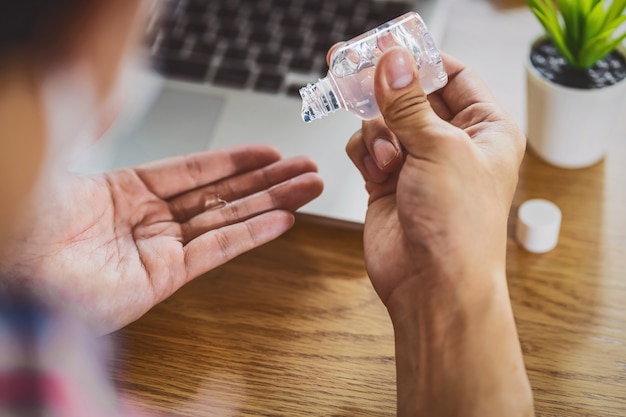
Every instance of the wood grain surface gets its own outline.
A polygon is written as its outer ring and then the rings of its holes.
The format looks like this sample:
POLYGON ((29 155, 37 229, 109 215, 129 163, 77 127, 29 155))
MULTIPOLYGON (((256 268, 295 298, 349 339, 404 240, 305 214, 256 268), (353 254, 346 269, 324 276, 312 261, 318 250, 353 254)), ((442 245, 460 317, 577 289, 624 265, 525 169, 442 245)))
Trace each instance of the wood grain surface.
POLYGON ((389 416, 395 413, 395 377, 391 326, 386 311, 371 286, 364 270, 361 233, 303 222, 299 222, 295 228, 279 239, 195 280, 141 319, 121 332, 118 380, 125 391, 133 394, 151 409, 177 416, 389 416))
MULTIPOLYGON (((538 255, 525 252, 510 238, 508 250, 508 279, 530 379, 533 386, 539 416, 626 416, 626 143, 626 137, 615 143, 605 161, 592 167, 579 170, 564 170, 546 165, 528 152, 523 165, 513 211, 527 198, 545 198, 554 202, 561 208, 563 215, 559 244, 549 253, 538 255)), ((514 216, 511 216, 510 236, 513 232, 514 216)))

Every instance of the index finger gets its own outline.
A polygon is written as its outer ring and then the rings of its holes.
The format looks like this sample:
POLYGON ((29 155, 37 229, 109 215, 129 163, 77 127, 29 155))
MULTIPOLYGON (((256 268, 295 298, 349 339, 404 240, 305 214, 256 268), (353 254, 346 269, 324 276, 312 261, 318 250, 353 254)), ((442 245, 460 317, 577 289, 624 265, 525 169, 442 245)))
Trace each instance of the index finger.
POLYGON ((330 59, 332 55, 333 52, 345 42, 337 42, 329 48, 329 49, 326 56, 326 61, 327 65, 330 65, 330 59))
POLYGON ((148 189, 162 199, 167 199, 231 176, 250 171, 270 164, 282 158, 280 154, 274 147, 262 145, 244 145, 223 149, 196 153, 168 158, 136 167, 135 171, 148 189))
POLYGON ((434 94, 439 96, 454 115, 469 107, 474 104, 481 103, 496 103, 496 99, 492 94, 485 83, 468 67, 460 61, 453 57, 443 52, 441 54, 448 77, 448 82, 446 86, 434 94))

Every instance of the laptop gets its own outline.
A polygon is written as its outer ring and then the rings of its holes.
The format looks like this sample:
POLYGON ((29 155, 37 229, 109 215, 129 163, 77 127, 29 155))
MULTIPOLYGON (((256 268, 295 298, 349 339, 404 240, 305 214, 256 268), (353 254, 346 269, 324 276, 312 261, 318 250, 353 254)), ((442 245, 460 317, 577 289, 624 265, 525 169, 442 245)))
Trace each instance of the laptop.
POLYGON ((299 210, 299 215, 325 222, 358 227, 364 222, 368 198, 362 178, 344 151, 349 137, 360 128, 361 121, 344 109, 309 124, 302 121, 299 88, 326 75, 325 54, 334 43, 352 38, 410 10, 415 10, 421 15, 438 45, 442 43, 450 0, 168 0, 154 5, 148 24, 146 41, 151 63, 135 78, 122 114, 101 140, 71 166, 73 170, 86 173, 139 164, 164 157, 249 143, 265 143, 277 147, 284 156, 307 155, 317 163, 325 185, 322 195, 299 210))

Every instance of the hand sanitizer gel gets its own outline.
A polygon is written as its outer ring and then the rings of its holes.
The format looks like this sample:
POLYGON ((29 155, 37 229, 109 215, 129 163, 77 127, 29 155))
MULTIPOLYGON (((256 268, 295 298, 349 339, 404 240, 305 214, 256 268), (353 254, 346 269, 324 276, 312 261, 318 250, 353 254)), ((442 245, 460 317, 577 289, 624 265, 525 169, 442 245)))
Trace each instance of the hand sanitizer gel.
POLYGON ((409 12, 370 31, 356 37, 337 48, 331 55, 328 74, 318 82, 299 89, 303 102, 302 117, 305 122, 311 122, 339 109, 344 108, 364 120, 368 120, 381 116, 375 97, 373 81, 376 64, 386 50, 395 46, 405 46, 413 55, 417 64, 419 77, 424 91, 428 94, 446 85, 448 78, 440 54, 421 17, 415 12, 409 12))

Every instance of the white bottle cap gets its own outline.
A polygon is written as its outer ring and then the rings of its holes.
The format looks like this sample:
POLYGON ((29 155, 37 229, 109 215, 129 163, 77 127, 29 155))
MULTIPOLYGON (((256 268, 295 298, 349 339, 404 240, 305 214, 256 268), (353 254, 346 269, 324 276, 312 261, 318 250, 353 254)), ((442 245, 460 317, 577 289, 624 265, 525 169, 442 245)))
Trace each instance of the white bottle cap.
POLYGON ((543 253, 552 250, 557 244, 559 235, 562 216, 561 210, 553 203, 547 200, 541 199, 533 199, 525 201, 519 208, 516 227, 516 237, 519 243, 527 250, 534 253, 543 253))

